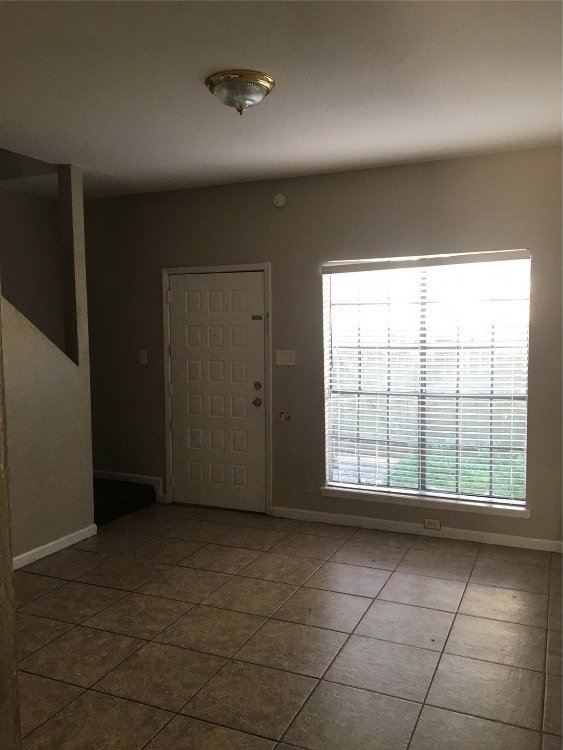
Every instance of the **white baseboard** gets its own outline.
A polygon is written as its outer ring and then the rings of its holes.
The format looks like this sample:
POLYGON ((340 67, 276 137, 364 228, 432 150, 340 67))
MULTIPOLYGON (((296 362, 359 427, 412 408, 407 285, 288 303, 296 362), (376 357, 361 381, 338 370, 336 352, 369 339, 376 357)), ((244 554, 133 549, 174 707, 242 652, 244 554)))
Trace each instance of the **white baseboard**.
POLYGON ((94 469, 93 474, 95 478, 129 482, 149 485, 154 487, 156 496, 157 503, 167 503, 166 496, 163 492, 163 479, 159 477, 125 473, 109 471, 94 469))
POLYGON ((97 533, 97 528, 96 523, 86 527, 41 546, 16 556, 13 559, 13 569, 16 570, 22 567, 68 547, 94 535, 97 533))
POLYGON ((305 521, 312 521, 354 526, 406 533, 480 542, 484 543, 518 547, 555 552, 563 552, 563 541, 549 540, 448 527, 444 527, 439 531, 433 531, 422 528, 421 524, 365 517, 291 508, 280 506, 271 506, 271 515, 305 521))

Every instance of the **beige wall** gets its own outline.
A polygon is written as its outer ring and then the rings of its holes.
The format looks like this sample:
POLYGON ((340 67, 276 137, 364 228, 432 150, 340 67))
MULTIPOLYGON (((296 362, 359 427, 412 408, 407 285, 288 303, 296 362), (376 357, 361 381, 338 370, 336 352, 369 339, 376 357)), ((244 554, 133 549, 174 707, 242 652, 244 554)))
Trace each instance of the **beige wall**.
POLYGON ((12 540, 14 557, 92 525, 93 517, 89 359, 81 176, 74 167, 63 167, 61 172, 67 198, 72 194, 72 206, 79 357, 79 366, 70 359, 8 301, 2 299, 2 328, 7 421, 10 502, 12 513, 12 540))
POLYGON ((322 498, 318 489, 324 482, 322 333, 320 264, 326 260, 525 248, 533 255, 529 392, 529 442, 528 497, 532 515, 529 520, 446 511, 431 511, 446 526, 549 539, 561 539, 561 149, 551 148, 344 173, 87 201, 86 221, 93 395, 94 463, 100 469, 165 476, 161 268, 165 267, 273 261, 273 347, 297 349, 296 367, 274 367, 273 390, 274 415, 282 409, 294 416, 291 422, 274 421, 273 503, 277 505, 421 523, 429 511, 371 502, 322 498), (284 209, 274 209, 271 196, 282 190, 288 199, 284 209), (137 365, 139 348, 149 349, 149 367, 137 365))
POLYGON ((65 330, 61 257, 62 252, 59 228, 59 207, 57 199, 0 186, 0 225, 2 229, 0 239, 0 272, 2 280, 2 295, 31 321, 61 349, 65 351, 65 330))

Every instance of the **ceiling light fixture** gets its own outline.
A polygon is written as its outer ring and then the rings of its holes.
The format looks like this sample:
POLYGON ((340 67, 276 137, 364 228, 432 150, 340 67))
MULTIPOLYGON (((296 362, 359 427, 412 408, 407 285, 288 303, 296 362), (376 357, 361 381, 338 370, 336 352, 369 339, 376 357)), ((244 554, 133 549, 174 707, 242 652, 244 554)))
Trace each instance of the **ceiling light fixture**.
POLYGON ((235 69, 217 72, 211 75, 204 82, 211 92, 226 106, 233 107, 242 115, 246 109, 258 105, 271 92, 275 85, 274 78, 259 71, 242 69, 235 69))

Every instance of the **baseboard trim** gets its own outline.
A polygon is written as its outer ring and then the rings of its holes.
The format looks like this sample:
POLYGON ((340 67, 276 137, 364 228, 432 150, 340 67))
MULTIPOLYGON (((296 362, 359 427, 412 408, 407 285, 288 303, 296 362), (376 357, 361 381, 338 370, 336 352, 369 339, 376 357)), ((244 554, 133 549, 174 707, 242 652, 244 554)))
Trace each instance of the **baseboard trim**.
POLYGON ((79 530, 21 554, 13 557, 13 569, 16 570, 22 567, 68 547, 94 535, 97 533, 97 525, 93 524, 79 530))
POLYGON ((411 522, 405 522, 350 515, 338 514, 279 506, 272 506, 271 515, 305 521, 313 521, 370 528, 422 535, 480 542, 483 543, 527 548, 553 552, 563 552, 563 541, 542 539, 447 527, 443 527, 440 531, 433 531, 425 529, 419 524, 411 522))
POLYGON ((159 477, 118 472, 94 469, 93 474, 95 478, 130 482, 149 485, 154 487, 156 496, 157 503, 167 503, 166 495, 163 492, 163 479, 159 477))

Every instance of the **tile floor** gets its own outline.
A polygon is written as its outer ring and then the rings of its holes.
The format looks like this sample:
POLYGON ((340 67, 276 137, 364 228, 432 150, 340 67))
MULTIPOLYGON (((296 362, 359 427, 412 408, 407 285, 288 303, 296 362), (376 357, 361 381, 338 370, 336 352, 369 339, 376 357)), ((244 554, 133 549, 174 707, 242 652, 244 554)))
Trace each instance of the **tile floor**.
POLYGON ((140 750, 292 750, 553 750, 561 747, 561 556, 550 553, 206 509, 175 506, 153 506, 102 527, 98 535, 15 572, 24 750, 140 750))

